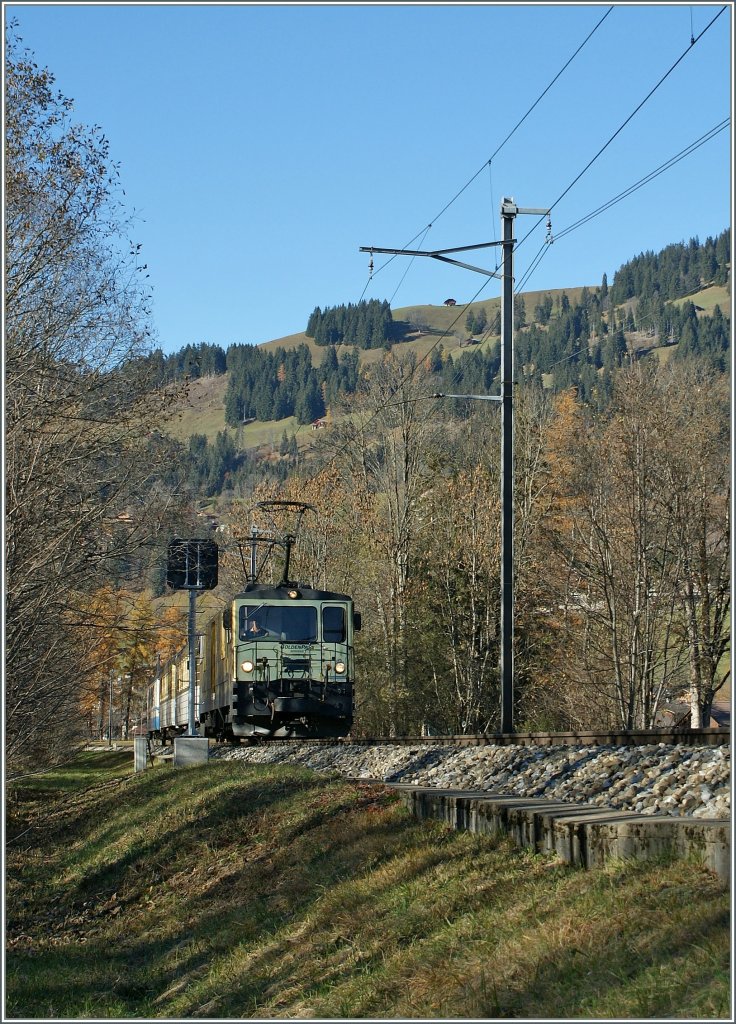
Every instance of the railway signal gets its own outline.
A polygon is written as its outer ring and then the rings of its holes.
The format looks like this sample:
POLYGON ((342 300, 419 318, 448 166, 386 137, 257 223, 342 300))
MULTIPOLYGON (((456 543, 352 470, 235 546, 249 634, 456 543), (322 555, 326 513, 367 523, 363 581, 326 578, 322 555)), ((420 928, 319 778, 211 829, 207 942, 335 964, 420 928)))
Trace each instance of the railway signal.
POLYGON ((167 573, 166 582, 173 589, 203 590, 216 588, 218 581, 218 546, 214 541, 203 539, 192 539, 188 540, 175 539, 168 545, 167 573))
POLYGON ((193 539, 185 540, 176 538, 168 545, 167 572, 167 585, 176 590, 189 590, 188 633, 189 657, 189 697, 188 736, 196 736, 196 716, 195 709, 197 640, 196 627, 196 601, 197 593, 209 589, 214 589, 218 582, 218 547, 215 541, 204 539, 193 539))

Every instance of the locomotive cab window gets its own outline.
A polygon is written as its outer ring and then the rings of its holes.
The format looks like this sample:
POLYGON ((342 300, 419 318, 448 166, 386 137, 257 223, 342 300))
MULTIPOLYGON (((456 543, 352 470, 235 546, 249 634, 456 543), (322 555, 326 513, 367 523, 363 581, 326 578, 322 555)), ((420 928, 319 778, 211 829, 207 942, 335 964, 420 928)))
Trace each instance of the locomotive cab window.
POLYGON ((239 636, 241 641, 250 641, 263 639, 295 643, 306 643, 315 642, 317 635, 317 609, 312 606, 300 605, 270 606, 241 606, 239 610, 239 636))
POLYGON ((323 642, 328 643, 342 643, 346 640, 345 631, 345 609, 340 606, 325 606, 322 610, 322 626, 323 642))

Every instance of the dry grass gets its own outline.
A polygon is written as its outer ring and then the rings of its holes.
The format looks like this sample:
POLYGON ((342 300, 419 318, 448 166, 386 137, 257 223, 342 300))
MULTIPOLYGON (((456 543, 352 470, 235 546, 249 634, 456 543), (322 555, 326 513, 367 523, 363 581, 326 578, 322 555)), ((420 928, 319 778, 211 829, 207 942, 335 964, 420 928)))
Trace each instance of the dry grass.
POLYGON ((729 896, 711 875, 692 864, 614 865, 604 871, 585 873, 495 840, 412 820, 389 789, 318 777, 302 770, 221 762, 187 770, 159 769, 75 791, 73 787, 47 803, 41 816, 38 800, 14 805, 8 829, 8 1016, 214 1018, 454 1018, 729 1017, 729 896))
POLYGON ((702 315, 712 315, 715 306, 719 305, 722 312, 727 315, 730 308, 731 298, 727 287, 713 285, 680 299, 673 300, 672 305, 681 306, 690 301, 703 310, 702 315))

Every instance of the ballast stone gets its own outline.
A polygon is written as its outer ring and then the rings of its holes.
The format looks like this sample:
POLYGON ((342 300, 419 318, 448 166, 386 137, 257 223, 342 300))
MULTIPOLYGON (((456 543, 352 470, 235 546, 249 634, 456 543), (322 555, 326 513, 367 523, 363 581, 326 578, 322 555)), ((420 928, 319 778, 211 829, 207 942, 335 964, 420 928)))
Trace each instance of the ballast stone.
POLYGON ((335 744, 316 747, 299 741, 284 741, 256 747, 213 747, 210 756, 259 763, 294 762, 317 771, 332 772, 355 778, 367 778, 447 789, 479 790, 524 797, 540 797, 604 808, 686 817, 726 819, 730 817, 730 747, 725 745, 697 749, 684 745, 653 744, 636 747, 502 746, 463 747, 425 746, 414 748, 388 744, 369 746, 335 744))

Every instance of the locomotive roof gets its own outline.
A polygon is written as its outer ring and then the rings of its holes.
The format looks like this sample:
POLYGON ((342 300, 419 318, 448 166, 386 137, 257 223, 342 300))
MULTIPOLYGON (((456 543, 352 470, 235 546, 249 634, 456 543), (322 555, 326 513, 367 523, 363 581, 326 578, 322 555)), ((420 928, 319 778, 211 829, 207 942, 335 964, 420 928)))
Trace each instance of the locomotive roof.
POLYGON ((277 600, 288 600, 288 591, 297 589, 302 600, 317 601, 352 601, 351 596, 342 593, 312 589, 303 585, 290 583, 277 585, 249 583, 244 590, 235 595, 233 599, 255 598, 260 601, 277 600))

